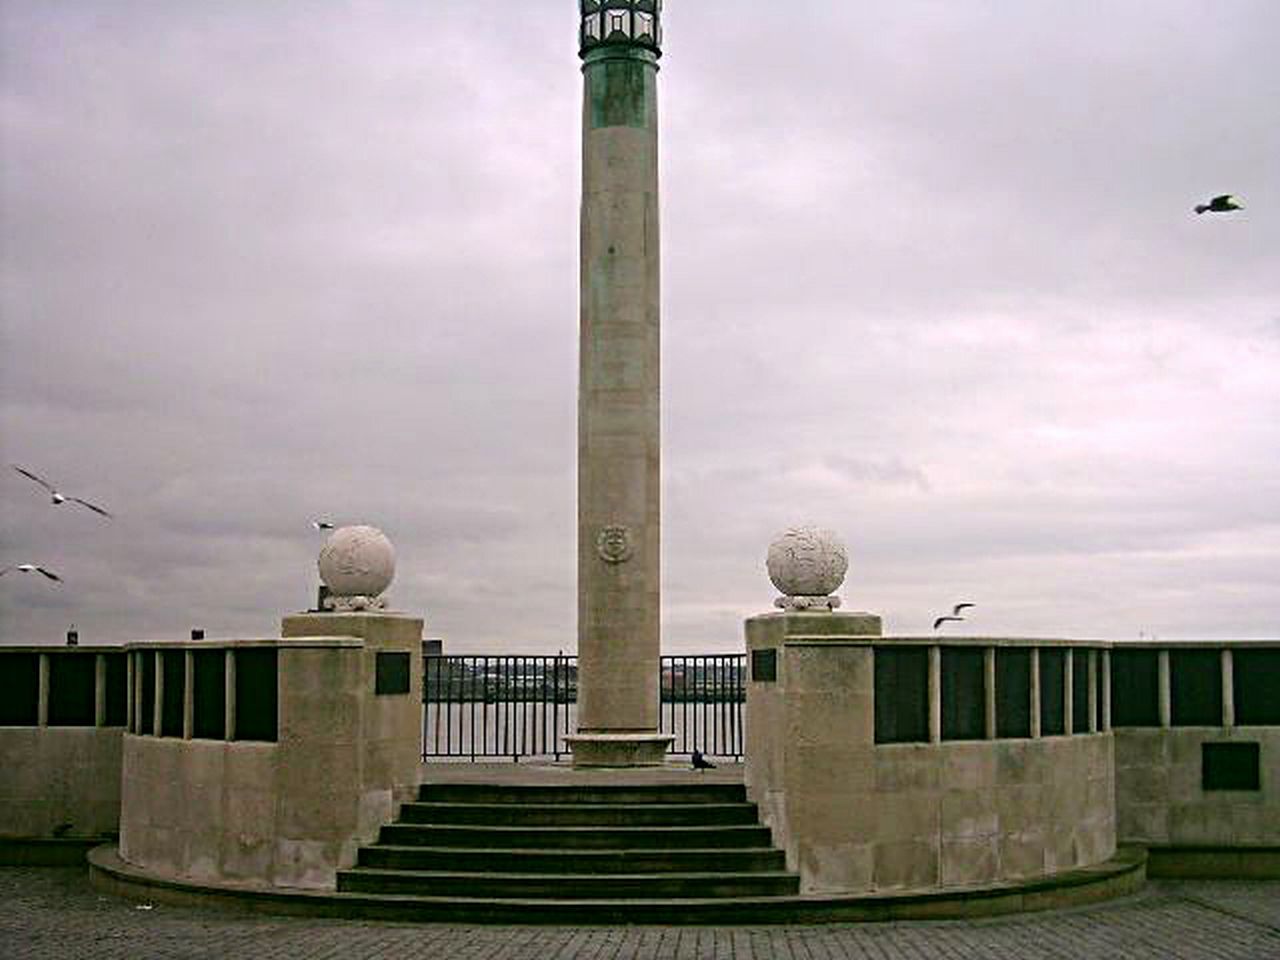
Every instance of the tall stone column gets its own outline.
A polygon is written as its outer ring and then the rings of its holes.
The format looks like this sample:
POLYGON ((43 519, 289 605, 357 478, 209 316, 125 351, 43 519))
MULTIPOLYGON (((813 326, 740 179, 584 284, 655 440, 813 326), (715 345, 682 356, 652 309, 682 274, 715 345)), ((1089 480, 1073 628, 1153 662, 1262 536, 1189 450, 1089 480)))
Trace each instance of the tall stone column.
POLYGON ((671 738, 658 735, 660 458, 659 375, 659 259, 656 78, 660 53, 660 0, 581 0, 580 54, 583 60, 583 183, 581 211, 578 532, 578 734, 570 739, 575 766, 631 766, 661 763, 671 738))

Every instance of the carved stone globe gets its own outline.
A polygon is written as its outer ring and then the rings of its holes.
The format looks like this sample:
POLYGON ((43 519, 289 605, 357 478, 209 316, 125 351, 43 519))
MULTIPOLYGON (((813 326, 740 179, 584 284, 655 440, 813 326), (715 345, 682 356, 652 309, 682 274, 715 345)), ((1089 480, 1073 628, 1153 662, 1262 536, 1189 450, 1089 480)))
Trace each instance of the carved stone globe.
POLYGON ((843 581, 848 568, 847 552, 838 535, 828 530, 808 526, 787 529, 770 544, 767 560, 767 570, 771 580, 783 596, 774 601, 778 607, 796 609, 822 608, 831 609, 840 606, 840 599, 833 595, 843 581))
POLYGON ((365 525, 340 527, 331 534, 321 551, 318 560, 319 575, 329 590, 335 609, 381 606, 376 600, 392 582, 395 571, 395 551, 390 541, 378 528, 365 525), (366 602, 344 602, 343 598, 360 598, 366 602))

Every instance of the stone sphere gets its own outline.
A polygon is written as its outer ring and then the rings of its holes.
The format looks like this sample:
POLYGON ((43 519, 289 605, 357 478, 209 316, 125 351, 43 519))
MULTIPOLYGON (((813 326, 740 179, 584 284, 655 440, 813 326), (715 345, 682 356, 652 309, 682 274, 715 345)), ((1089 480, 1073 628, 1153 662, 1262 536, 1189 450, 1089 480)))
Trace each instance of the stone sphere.
POLYGON ((786 530, 770 544, 767 560, 767 570, 772 583, 784 596, 826 596, 832 594, 842 583, 848 568, 848 559, 845 546, 834 532, 814 527, 800 527, 786 530))
POLYGON ((332 533, 319 554, 318 563, 319 575, 334 596, 354 596, 377 597, 389 586, 395 574, 395 551, 389 539, 377 528, 364 525, 341 527, 332 533))

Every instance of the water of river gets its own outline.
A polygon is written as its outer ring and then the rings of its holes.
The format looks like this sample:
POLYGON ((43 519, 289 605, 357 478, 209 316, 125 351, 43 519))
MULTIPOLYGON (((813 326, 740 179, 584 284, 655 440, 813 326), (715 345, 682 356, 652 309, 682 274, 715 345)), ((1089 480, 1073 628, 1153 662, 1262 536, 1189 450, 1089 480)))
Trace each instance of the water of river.
MULTIPOLYGON (((570 754, 563 738, 576 730, 576 704, 530 702, 478 702, 425 704, 424 753, 426 759, 501 757, 563 757, 570 754)), ((740 758, 743 752, 742 703, 695 701, 661 704, 660 732, 674 735, 672 754, 689 754, 696 749, 711 757, 740 758)))

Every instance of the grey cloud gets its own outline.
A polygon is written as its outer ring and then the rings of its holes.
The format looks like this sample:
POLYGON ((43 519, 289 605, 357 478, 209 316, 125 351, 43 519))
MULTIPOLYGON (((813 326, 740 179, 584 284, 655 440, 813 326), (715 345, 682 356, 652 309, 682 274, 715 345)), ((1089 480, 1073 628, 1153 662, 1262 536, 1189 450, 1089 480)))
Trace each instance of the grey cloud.
MULTIPOLYGON (((664 642, 670 650, 740 649, 742 617, 768 608, 773 594, 762 567, 769 537, 796 521, 836 527, 852 548, 848 602, 916 630, 959 591, 986 597, 982 630, 1101 635, 1274 633, 1280 596, 1264 575, 1278 557, 1275 421, 1280 220, 1278 84, 1271 47, 1280 16, 1271 3, 1073 6, 911 3, 888 6, 702 0, 669 7, 661 86, 663 137, 664 642), (1195 218, 1190 204, 1220 189, 1241 193, 1248 208, 1232 218, 1195 218)), ((572 3, 477 4, 122 3, 5 3, 0 24, 0 460, 31 464, 120 511, 107 527, 47 510, 17 476, 0 480, 0 554, 66 566, 67 590, 0 582, 0 639, 57 640, 72 619, 86 636, 264 633, 311 598, 317 540, 306 525, 317 514, 383 525, 401 556, 393 602, 421 612, 454 649, 571 649, 574 634, 576 297, 579 87, 572 3)))

